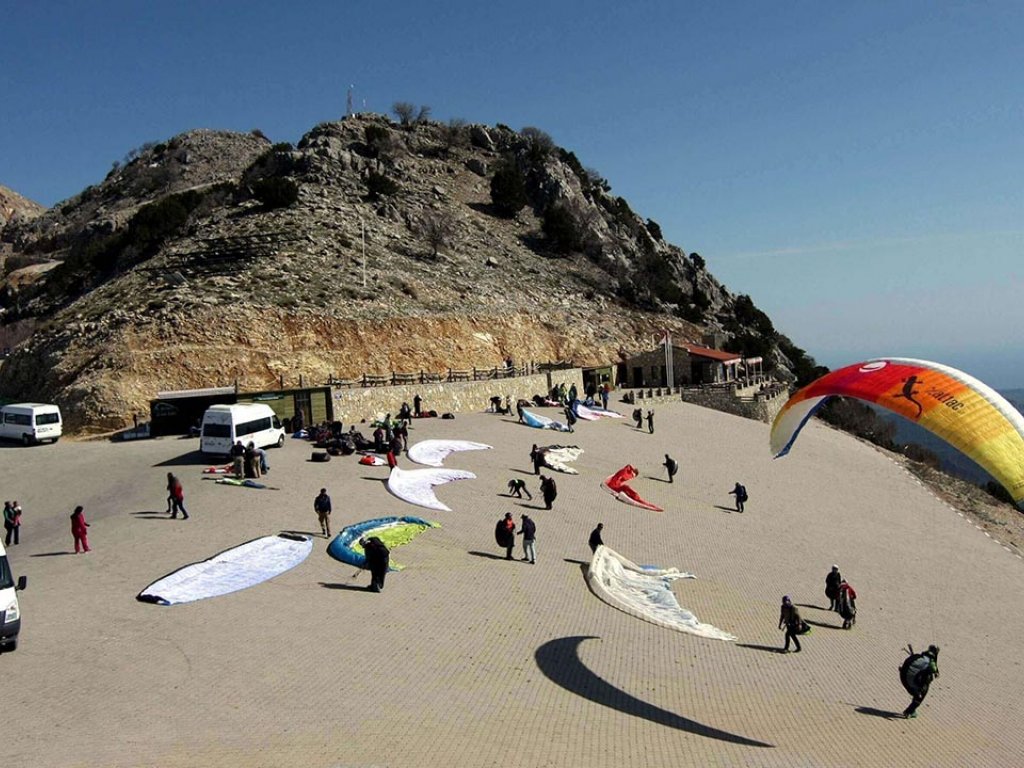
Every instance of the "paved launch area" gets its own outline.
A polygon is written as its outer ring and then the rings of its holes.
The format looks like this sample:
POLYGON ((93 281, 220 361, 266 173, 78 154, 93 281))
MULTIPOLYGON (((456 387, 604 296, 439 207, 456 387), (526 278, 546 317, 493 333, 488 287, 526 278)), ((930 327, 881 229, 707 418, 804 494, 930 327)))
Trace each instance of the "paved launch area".
POLYGON ((1024 738, 1019 721, 1024 680, 1024 561, 965 521, 874 448, 811 423, 788 458, 770 460, 766 425, 688 405, 657 405, 655 435, 633 430, 628 420, 581 423, 572 436, 530 429, 494 413, 415 422, 410 442, 432 437, 483 440, 495 450, 453 454, 445 463, 479 475, 437 490, 453 512, 432 512, 407 505, 386 492, 386 468, 360 467, 352 456, 312 464, 309 444, 293 441, 270 453, 272 491, 220 486, 202 478, 197 439, 166 439, 124 444, 64 441, 53 447, 0 447, 0 498, 18 498, 25 510, 21 544, 9 553, 15 575, 28 575, 20 649, 0 657, 4 716, 2 766, 25 766, 717 766, 1003 766, 1024 764, 1024 738), (442 523, 393 554, 407 569, 390 575, 381 595, 363 590, 370 577, 327 557, 322 537, 305 563, 267 583, 227 596, 169 608, 136 602, 138 591, 169 572, 251 539, 283 530, 319 532, 311 502, 321 486, 334 498, 333 528, 385 514, 415 514, 442 523), (738 635, 737 643, 704 640, 646 623, 601 603, 585 586, 586 536, 601 521, 607 545, 638 563, 691 570, 699 579, 674 583, 678 600, 702 620, 738 635), (583 446, 578 476, 555 475, 560 491, 553 511, 503 496, 508 479, 523 476, 538 497, 527 454, 533 443, 583 446), (896 679, 904 645, 941 645, 939 676, 915 721, 895 717, 910 700, 896 679), (504 561, 493 540, 494 522, 507 511, 530 513, 537 523, 538 565, 504 561), (834 561, 860 594, 857 627, 843 632, 823 595, 824 576, 834 561), (778 604, 789 593, 814 627, 800 654, 779 655, 778 604), (659 514, 617 503, 599 482, 628 462, 641 469, 633 487, 668 511, 659 514), (191 521, 165 519, 166 471, 183 479, 191 521), (73 556, 68 514, 84 504, 93 552, 73 556), (744 482, 751 494, 745 514, 731 512, 734 482, 744 482), (682 465, 676 484, 663 483, 666 451, 682 465))

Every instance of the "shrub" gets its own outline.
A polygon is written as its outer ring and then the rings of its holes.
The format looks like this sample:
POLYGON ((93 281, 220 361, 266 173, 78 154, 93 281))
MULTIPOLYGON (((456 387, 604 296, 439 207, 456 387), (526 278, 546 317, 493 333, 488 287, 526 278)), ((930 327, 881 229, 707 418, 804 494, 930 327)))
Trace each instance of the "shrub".
POLYGON ((525 184, 525 178, 513 161, 507 159, 496 171, 491 180, 490 189, 492 202, 497 212, 502 216, 512 218, 528 203, 525 184))
POLYGON ((371 169, 367 177, 366 182, 369 200, 376 200, 383 196, 390 196, 396 194, 400 188, 398 184, 388 177, 371 169))
POLYGON ((266 209, 276 209, 290 206, 298 200, 299 191, 296 183, 289 178, 269 177, 256 181, 253 185, 253 193, 266 209))
POLYGON ((555 251, 564 254, 582 250, 583 246, 583 231, 576 217, 566 205, 559 203, 548 208, 544 213, 542 229, 555 251))
POLYGON ((259 128, 255 128, 250 131, 251 135, 255 137, 269 142, 269 139, 259 128))
POLYGON ((417 234, 424 238, 431 247, 433 257, 436 258, 440 248, 451 243, 455 233, 455 219, 448 210, 438 212, 429 212, 417 223, 416 228, 417 234))
POLYGON ((700 270, 704 270, 706 266, 705 260, 697 253, 695 252, 690 254, 691 261, 696 269, 700 270))
POLYGON ((541 129, 531 126, 527 126, 520 131, 520 135, 527 141, 528 151, 531 160, 538 161, 542 161, 548 156, 555 147, 555 143, 550 135, 541 129))
POLYGON ((662 231, 659 224, 652 219, 647 219, 646 226, 648 233, 657 241, 663 241, 662 231))

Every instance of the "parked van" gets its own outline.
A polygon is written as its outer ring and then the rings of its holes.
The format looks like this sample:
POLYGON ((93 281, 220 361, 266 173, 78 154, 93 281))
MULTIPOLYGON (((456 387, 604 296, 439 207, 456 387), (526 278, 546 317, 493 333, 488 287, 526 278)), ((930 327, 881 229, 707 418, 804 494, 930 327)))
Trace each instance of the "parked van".
POLYGON ((0 652, 7 650, 16 650, 21 624, 20 608, 16 592, 26 589, 27 581, 26 576, 21 576, 15 584, 3 543, 0 540, 0 652))
POLYGON ((59 407, 52 404, 28 403, 4 405, 0 410, 0 437, 11 440, 20 440, 25 446, 48 440, 56 444, 62 433, 62 420, 59 407))
POLYGON ((283 446, 285 439, 285 432, 278 417, 270 407, 264 404, 238 404, 226 405, 222 404, 209 407, 204 414, 201 430, 200 451, 205 454, 227 455, 234 443, 241 440, 245 446, 252 441, 256 447, 283 446))

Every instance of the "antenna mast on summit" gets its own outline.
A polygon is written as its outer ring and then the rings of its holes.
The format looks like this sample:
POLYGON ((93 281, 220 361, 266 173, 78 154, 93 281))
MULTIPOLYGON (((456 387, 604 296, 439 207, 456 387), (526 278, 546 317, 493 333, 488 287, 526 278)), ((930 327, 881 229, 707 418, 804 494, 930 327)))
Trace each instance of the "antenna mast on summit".
POLYGON ((354 113, 353 112, 353 93, 354 85, 350 85, 347 94, 346 113, 346 117, 352 117, 354 113))

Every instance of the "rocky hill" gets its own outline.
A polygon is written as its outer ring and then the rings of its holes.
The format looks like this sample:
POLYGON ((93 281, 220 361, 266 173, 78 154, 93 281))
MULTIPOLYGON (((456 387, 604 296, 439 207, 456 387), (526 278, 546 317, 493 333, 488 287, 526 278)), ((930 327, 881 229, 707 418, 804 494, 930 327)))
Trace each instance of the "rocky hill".
POLYGON ((25 221, 37 217, 45 211, 45 207, 28 199, 0 184, 0 232, 4 229, 11 220, 25 221))
POLYGON ((0 370, 0 395, 55 400, 66 410, 69 427, 89 431, 119 428, 160 390, 239 383, 246 388, 338 376, 493 365, 508 354, 518 361, 572 359, 578 364, 606 364, 651 346, 652 332, 668 326, 677 338, 698 341, 704 329, 726 331, 733 350, 767 356, 781 377, 808 361, 745 296, 733 296, 709 273, 703 259, 665 241, 657 224, 634 213, 609 184, 538 130, 410 120, 400 125, 378 115, 361 115, 316 126, 295 146, 268 142, 262 135, 196 130, 138 150, 100 183, 35 218, 12 220, 0 234, 8 258, 0 298, 5 326, 19 327, 26 338, 0 370), (26 269, 35 269, 33 280, 15 279, 26 269))

